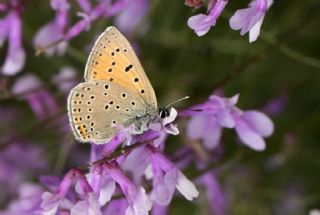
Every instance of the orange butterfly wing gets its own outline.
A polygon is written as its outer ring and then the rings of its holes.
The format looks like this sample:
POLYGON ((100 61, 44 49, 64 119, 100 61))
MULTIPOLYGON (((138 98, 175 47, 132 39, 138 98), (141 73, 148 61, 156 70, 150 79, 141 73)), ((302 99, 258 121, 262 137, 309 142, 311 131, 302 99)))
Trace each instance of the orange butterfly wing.
POLYGON ((116 28, 111 26, 106 29, 98 38, 90 54, 86 65, 85 74, 85 80, 107 80, 116 83, 130 91, 134 91, 141 96, 146 105, 150 105, 156 108, 157 106, 157 102, 154 90, 139 61, 133 49, 127 40, 116 28))

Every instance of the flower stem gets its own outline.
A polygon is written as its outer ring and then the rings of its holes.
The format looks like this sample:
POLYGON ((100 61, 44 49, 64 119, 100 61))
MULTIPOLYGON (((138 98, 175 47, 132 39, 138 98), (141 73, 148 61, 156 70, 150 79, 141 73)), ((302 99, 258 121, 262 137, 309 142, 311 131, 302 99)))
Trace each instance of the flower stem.
POLYGON ((88 163, 78 167, 78 169, 83 170, 87 169, 91 167, 105 162, 114 160, 121 156, 130 152, 134 149, 139 147, 145 144, 149 144, 150 143, 158 137, 156 137, 149 140, 138 142, 134 144, 127 146, 126 146, 115 151, 109 156, 105 157, 90 163, 88 163))

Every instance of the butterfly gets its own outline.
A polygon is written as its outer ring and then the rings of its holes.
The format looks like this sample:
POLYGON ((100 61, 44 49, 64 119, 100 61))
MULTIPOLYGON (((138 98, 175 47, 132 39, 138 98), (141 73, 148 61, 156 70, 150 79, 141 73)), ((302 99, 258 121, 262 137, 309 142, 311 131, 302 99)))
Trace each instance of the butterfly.
POLYGON ((111 26, 106 29, 98 38, 88 58, 85 69, 84 82, 79 84, 71 90, 68 99, 68 112, 70 124, 75 137, 79 142, 93 142, 97 144, 107 143, 118 131, 117 125, 122 125, 126 127, 133 125, 136 134, 141 133, 147 129, 150 122, 162 119, 169 116, 170 112, 170 108, 158 108, 156 96, 154 90, 139 61, 133 49, 127 40, 115 27, 111 26))

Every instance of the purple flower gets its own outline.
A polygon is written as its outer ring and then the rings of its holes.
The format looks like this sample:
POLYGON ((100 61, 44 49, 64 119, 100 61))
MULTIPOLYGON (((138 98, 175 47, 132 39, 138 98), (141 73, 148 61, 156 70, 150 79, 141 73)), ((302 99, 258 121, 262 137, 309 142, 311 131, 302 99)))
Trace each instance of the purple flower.
POLYGON ((215 148, 219 143, 221 136, 222 127, 229 128, 235 128, 236 131, 241 141, 253 149, 260 151, 265 149, 265 142, 263 138, 270 136, 273 132, 274 127, 272 121, 264 114, 258 111, 243 111, 235 106, 238 100, 239 95, 236 95, 231 98, 223 98, 213 95, 209 99, 209 100, 202 104, 194 106, 189 110, 182 112, 182 114, 186 114, 192 116, 187 128, 187 133, 190 138, 195 140, 200 139, 204 141, 206 148, 211 149, 215 148))
POLYGON ((64 54, 66 48, 68 43, 67 42, 81 33, 90 29, 91 24, 99 18, 107 18, 113 16, 121 11, 126 5, 126 0, 109 1, 111 0, 100 0, 93 8, 90 1, 84 0, 77 0, 80 7, 83 11, 76 14, 82 18, 70 27, 68 27, 68 23, 70 6, 67 0, 51 0, 51 7, 56 11, 56 15, 55 19, 44 26, 38 31, 34 39, 34 45, 39 48, 40 51, 45 51, 47 55, 51 55, 55 53, 64 54))
POLYGON ((265 149, 265 142, 263 138, 263 137, 267 137, 271 135, 273 133, 274 127, 272 122, 268 116, 267 117, 264 113, 257 111, 253 110, 251 111, 247 111, 243 112, 240 116, 235 116, 236 123, 235 128, 238 135, 241 141, 253 149, 259 151, 261 151, 265 149))
POLYGON ((126 144, 131 143, 132 137, 128 132, 128 130, 122 126, 119 130, 117 134, 111 138, 111 140, 106 142, 106 144, 100 145, 96 143, 94 143, 95 145, 96 146, 92 145, 91 152, 91 160, 92 162, 103 157, 106 157, 110 155, 122 144, 122 145, 126 144))
POLYGON ((27 74, 27 75, 20 77, 14 84, 12 88, 12 92, 16 95, 23 99, 27 100, 30 106, 37 117, 42 120, 48 116, 48 114, 53 114, 57 113, 58 109, 58 105, 55 100, 52 96, 44 87, 41 81, 35 76, 31 74, 27 74), (50 110, 50 112, 47 111, 50 110))
POLYGON ((70 6, 68 2, 68 0, 51 0, 50 5, 51 3, 51 7, 55 10, 67 10, 71 7, 70 6))
POLYGON ((100 205, 94 193, 93 192, 89 192, 84 200, 79 201, 71 208, 70 213, 72 215, 82 214, 86 214, 91 215, 89 214, 96 215, 102 215, 102 213, 100 209, 100 205))
POLYGON ((92 18, 88 15, 80 12, 77 15, 82 18, 82 19, 75 24, 71 27, 68 30, 64 35, 63 38, 66 42, 67 41, 77 36, 82 32, 84 31, 88 31, 90 29, 91 25, 92 18))
POLYGON ((152 205, 150 200, 144 189, 141 187, 136 186, 130 179, 126 177, 122 171, 120 169, 113 165, 108 165, 109 169, 109 175, 120 187, 126 198, 128 202, 129 206, 126 211, 126 215, 147 215, 150 210, 152 205))
MULTIPOLYGON (((63 33, 61 30, 60 26, 54 21, 52 21, 47 24, 39 29, 39 30, 36 34, 33 42, 35 47, 44 47, 49 44, 51 44, 62 39, 63 33)), ((45 52, 47 56, 51 56, 55 54, 56 53, 60 56, 64 54, 68 44, 66 41, 63 41, 53 47, 48 48, 45 52)))
POLYGON ((123 10, 123 9, 126 5, 126 1, 122 0, 118 0, 112 3, 110 0, 101 0, 96 6, 89 11, 87 9, 86 13, 78 13, 78 15, 83 18, 82 19, 68 29, 64 35, 63 39, 65 40, 69 40, 80 34, 81 32, 89 30, 91 23, 101 17, 103 18, 107 18, 116 14, 123 10))
POLYGON ((91 2, 90 4, 90 0, 77 0, 78 3, 81 8, 84 12, 89 13, 91 11, 92 7, 91 2))
POLYGON ((222 215, 226 214, 226 199, 218 180, 215 174, 211 170, 211 172, 205 174, 198 179, 198 182, 203 185, 212 211, 212 214, 218 215, 222 215))
POLYGON ((272 116, 279 116, 284 110, 286 106, 287 100, 288 100, 286 95, 284 94, 282 94, 272 99, 265 104, 263 108, 264 112, 272 116))
POLYGON ((152 209, 152 213, 150 214, 155 215, 167 215, 168 213, 168 207, 166 206, 162 206, 155 204, 154 204, 152 209))
MULTIPOLYGON (((51 0, 51 6, 56 12, 56 14, 55 19, 42 27, 40 29, 36 34, 33 41, 35 47, 44 47, 50 44, 52 44, 63 39, 64 32, 66 29, 68 23, 69 11, 70 7, 69 3, 65 0, 51 0)), ((45 50, 47 56, 51 56, 56 53, 59 55, 63 55, 67 47, 67 43, 66 41, 62 41, 56 45, 45 50)))
POLYGON ((209 30, 211 26, 215 26, 217 20, 221 14, 225 7, 228 2, 227 0, 212 0, 209 3, 208 11, 208 15, 203 14, 199 14, 191 17, 188 20, 188 26, 195 31, 195 32, 198 36, 202 36, 206 34, 209 30))
POLYGON ((160 145, 165 141, 168 135, 168 134, 177 135, 179 134, 179 131, 176 125, 172 124, 172 123, 176 118, 178 114, 176 110, 173 108, 171 108, 170 111, 170 115, 162 120, 161 122, 153 123, 150 125, 149 126, 150 129, 156 132, 157 132, 159 137, 155 140, 153 142, 154 145, 158 147, 160 145))
POLYGON ((41 210, 40 206, 41 200, 41 195, 43 192, 43 188, 40 186, 35 184, 27 183, 23 183, 18 187, 19 191, 18 198, 9 203, 9 204, 6 210, 0 211, 0 214, 5 215, 30 214, 41 214, 41 210))
POLYGON ((8 52, 4 64, 0 70, 4 75, 9 75, 11 76, 16 74, 21 71, 25 63, 26 56, 24 49, 22 45, 22 33, 21 18, 19 12, 12 10, 8 14, 4 19, 0 20, 0 48, 6 39, 8 40, 8 52))
POLYGON ((106 18, 113 16, 119 13, 123 10, 125 9, 128 4, 128 0, 118 0, 114 1, 108 0, 102 0, 102 5, 101 3, 100 7, 105 7, 107 8, 107 10, 104 8, 104 12, 103 17, 106 18))
POLYGON ((106 165, 102 164, 100 165, 96 165, 93 170, 92 173, 87 174, 87 179, 88 177, 93 190, 98 198, 101 206, 104 205, 111 200, 111 198, 114 193, 116 188, 115 183, 108 175, 108 168, 106 168, 106 165))
POLYGON ((6 11, 8 8, 9 7, 7 3, 0 3, 0 11, 6 11))
POLYGON ((235 122, 232 116, 231 111, 233 107, 237 102, 239 97, 240 96, 236 95, 229 99, 216 96, 212 95, 204 104, 194 106, 190 109, 201 110, 199 111, 191 111, 190 113, 192 117, 189 122, 187 128, 187 136, 193 140, 199 139, 203 140, 204 144, 207 149, 212 149, 216 147, 219 143, 221 138, 222 132, 222 127, 231 128, 235 127, 235 122))
POLYGON ((177 169, 173 163, 167 159, 155 148, 150 145, 146 146, 146 150, 150 157, 151 161, 151 166, 152 172, 149 171, 149 176, 153 178, 153 189, 151 193, 151 197, 153 201, 157 204, 164 206, 168 205, 170 203, 174 193, 175 187, 187 200, 191 201, 198 196, 199 193, 193 183, 185 177, 183 173, 177 169))
POLYGON ((147 14, 149 7, 148 1, 146 0, 129 0, 126 7, 122 10, 122 12, 117 15, 115 21, 117 27, 123 32, 127 34, 133 32, 136 27, 142 22, 143 17, 147 14))
POLYGON ((125 160, 121 165, 122 169, 127 172, 130 172, 135 182, 137 183, 141 182, 142 178, 143 177, 148 166, 150 162, 150 160, 148 156, 145 152, 145 150, 143 146, 138 148, 137 148, 128 155, 125 160))
POLYGON ((37 177, 39 173, 43 172, 47 165, 44 159, 43 154, 43 150, 35 145, 31 145, 21 141, 22 142, 12 142, 4 148, 0 149, 0 182, 1 186, 0 199, 7 199, 13 196, 16 196, 20 184, 34 177, 37 177))
POLYGON ((253 42, 257 39, 260 34, 260 28, 262 24, 265 14, 274 1, 272 0, 255 0, 250 3, 248 8, 244 9, 237 10, 234 15, 230 18, 230 23, 229 21, 230 27, 234 30, 241 30, 240 33, 242 36, 248 32, 249 32, 249 42, 253 42))
POLYGON ((125 199, 122 199, 118 200, 114 200, 108 203, 103 211, 103 214, 106 215, 115 215, 113 214, 121 215, 125 215, 128 205, 125 199))
POLYGON ((76 77, 77 77, 77 73, 75 69, 71 67, 62 67, 59 71, 54 77, 53 79, 53 83, 57 85, 57 86, 60 91, 65 93, 68 94, 73 87, 76 86, 77 82, 76 77))
MULTIPOLYGON (((148 196, 143 188, 136 185, 125 175, 116 162, 111 163, 105 163, 99 164, 95 166, 92 173, 88 174, 88 177, 91 178, 90 182, 92 187, 95 194, 99 200, 99 204, 102 206, 109 202, 116 189, 115 184, 116 183, 118 184, 126 198, 127 199, 126 214, 139 215, 148 214, 148 212, 151 208, 151 203, 148 196)), ((108 210, 113 210, 111 206, 108 210)), ((113 200, 108 204, 113 203, 113 200)))
POLYGON ((203 141, 204 145, 207 149, 213 149, 219 144, 221 137, 222 131, 222 127, 218 122, 214 116, 210 115, 211 116, 201 115, 194 115, 190 120, 187 127, 187 133, 189 138, 193 140, 201 139, 203 141))
POLYGON ((100 204, 99 204, 94 192, 82 172, 76 169, 72 169, 67 173, 62 181, 59 186, 56 192, 53 194, 49 192, 43 192, 42 197, 41 207, 43 211, 43 214, 56 214, 57 211, 62 210, 70 210, 72 214, 77 214, 80 210, 88 213, 97 214, 101 214, 100 208, 100 204), (78 183, 78 189, 76 189, 81 199, 74 204, 67 196, 70 191, 71 185, 78 183))

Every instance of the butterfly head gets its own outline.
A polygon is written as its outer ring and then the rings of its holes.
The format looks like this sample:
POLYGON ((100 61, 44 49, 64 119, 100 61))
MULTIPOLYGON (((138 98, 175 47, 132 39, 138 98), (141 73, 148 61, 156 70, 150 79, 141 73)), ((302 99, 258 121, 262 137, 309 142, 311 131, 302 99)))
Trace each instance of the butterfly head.
POLYGON ((159 108, 158 110, 159 118, 162 119, 163 119, 170 116, 171 112, 171 110, 173 107, 173 105, 179 102, 189 98, 189 96, 188 96, 181 98, 174 101, 167 105, 167 106, 159 108))
POLYGON ((163 119, 169 116, 170 115, 170 111, 171 107, 167 108, 169 107, 163 107, 165 108, 160 108, 158 109, 158 113, 160 118, 163 119))

